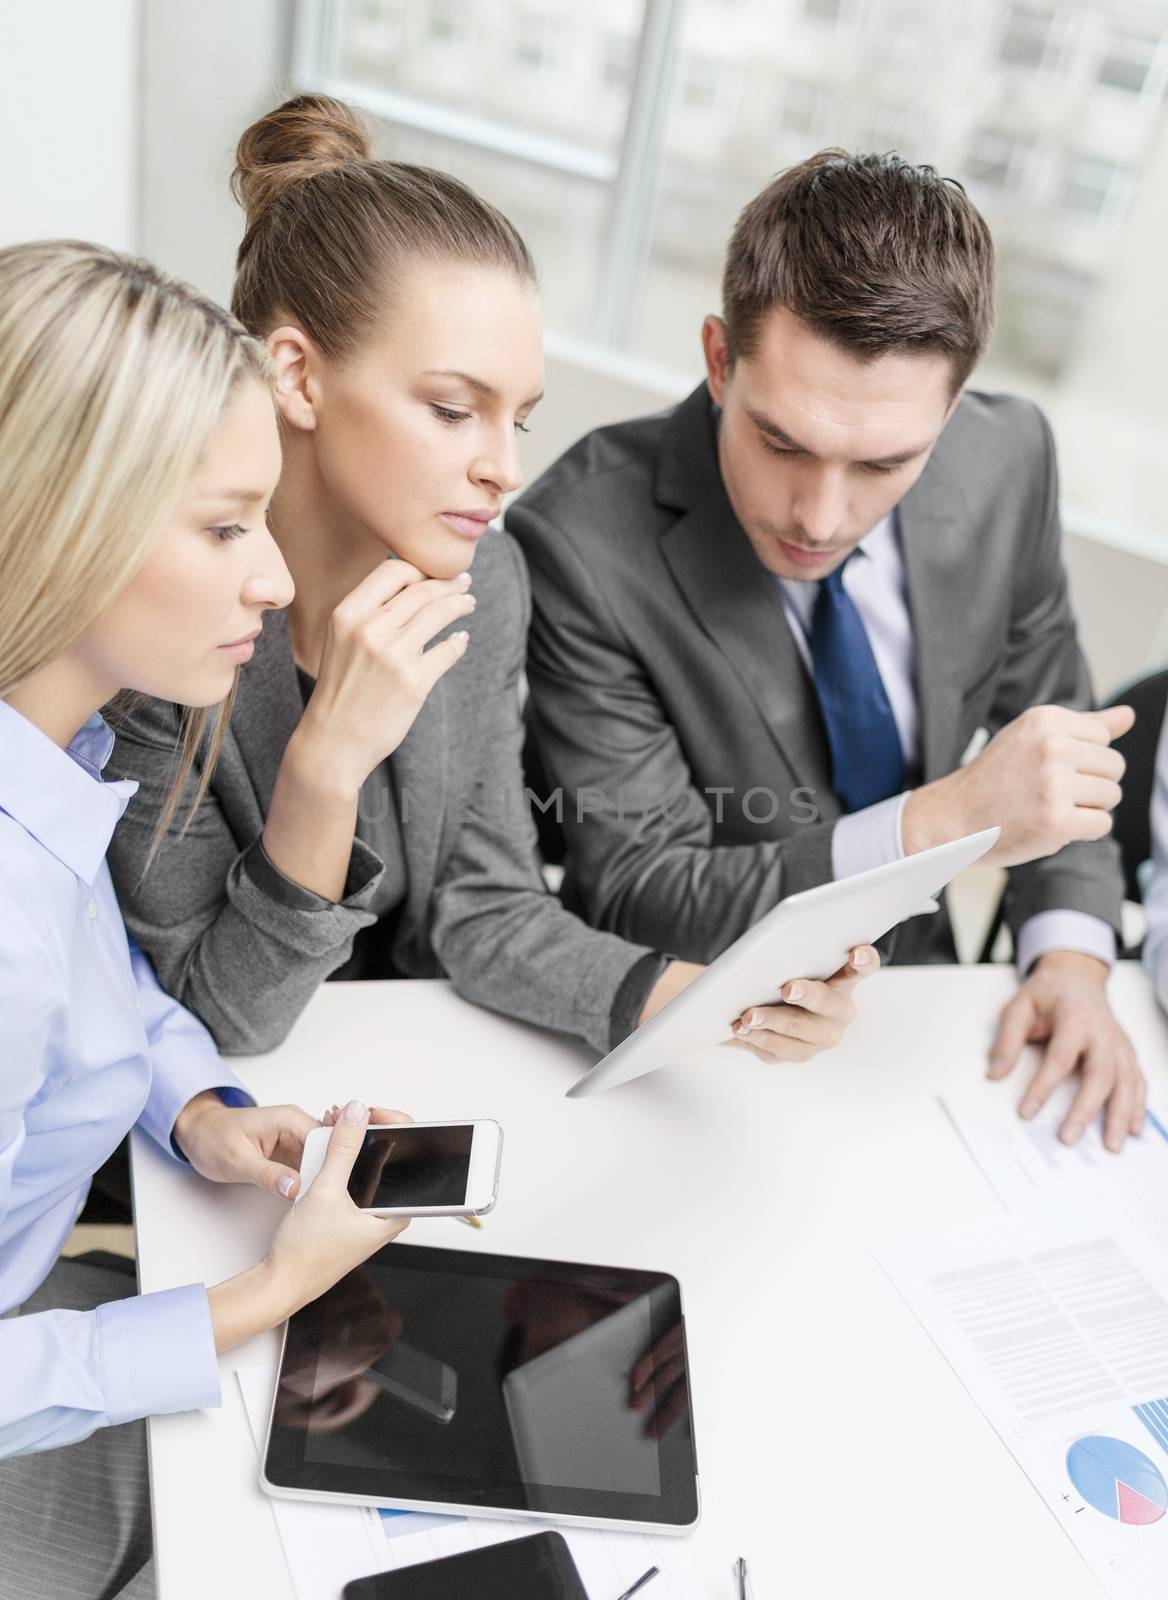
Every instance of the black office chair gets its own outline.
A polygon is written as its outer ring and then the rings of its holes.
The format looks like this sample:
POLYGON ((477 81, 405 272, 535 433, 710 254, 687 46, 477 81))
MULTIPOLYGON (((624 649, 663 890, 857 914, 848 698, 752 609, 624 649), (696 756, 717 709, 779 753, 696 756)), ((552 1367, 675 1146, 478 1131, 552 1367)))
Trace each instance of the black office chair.
MULTIPOLYGON (((1141 870, 1152 855, 1151 810, 1157 749, 1168 702, 1168 670, 1161 670, 1140 679, 1108 701, 1107 705, 1130 704, 1137 718, 1129 731, 1112 745, 1126 760, 1122 799, 1114 811, 1112 836, 1120 848, 1126 899, 1136 903, 1142 903, 1141 870)), ((996 909, 979 956, 979 962, 989 962, 1004 920, 1004 894, 996 909)), ((1123 953, 1136 956, 1138 949, 1123 953)))

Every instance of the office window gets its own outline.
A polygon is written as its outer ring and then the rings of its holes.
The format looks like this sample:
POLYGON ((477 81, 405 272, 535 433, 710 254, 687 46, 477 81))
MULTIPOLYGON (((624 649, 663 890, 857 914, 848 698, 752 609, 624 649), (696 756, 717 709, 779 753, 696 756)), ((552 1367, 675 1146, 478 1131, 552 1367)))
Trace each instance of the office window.
POLYGON ((999 349, 1015 363, 1048 380, 1057 380, 1073 359, 1092 296, 1098 291, 1099 283, 1091 274, 1077 270, 1046 255, 1006 249, 998 263, 1003 302, 996 339, 999 349))
POLYGON ((847 20, 849 14, 853 8, 850 0, 803 0, 803 11, 805 16, 820 22, 831 23, 847 20))
POLYGON ((606 32, 603 39, 601 54, 601 73, 606 89, 627 92, 631 87, 635 56, 635 42, 631 37, 606 32))
POLYGON ((551 75, 556 73, 564 58, 565 28, 562 22, 548 15, 521 10, 516 17, 514 26, 515 58, 520 67, 539 73, 551 75))
POLYGON ((1032 141, 1015 137, 993 129, 979 128, 973 135, 965 163, 964 174, 971 185, 978 185, 1002 191, 1016 190, 1022 185, 1033 146, 1032 141))
POLYGON ((999 50, 1000 60, 1009 65, 1035 70, 1052 67, 1057 63, 1060 52, 1060 20, 1053 9, 1031 5, 1015 4, 1008 7, 1008 12, 999 50))
POLYGON ((1074 155, 1068 161, 1061 199, 1064 210, 1073 215, 1097 223, 1114 223, 1123 209, 1129 185, 1129 175, 1113 161, 1085 155, 1074 155))
POLYGON ((886 101, 876 101, 861 124, 856 144, 862 149, 876 153, 895 153, 912 160, 918 151, 927 147, 928 139, 920 137, 919 124, 904 108, 886 101))
MULTIPOLYGON (((300 82, 355 98, 381 119, 385 152, 450 168, 514 218, 538 256, 549 331, 574 335, 618 361, 628 354, 673 369, 681 382, 701 370, 700 319, 719 305, 724 244, 743 205, 778 171, 826 145, 896 151, 966 183, 994 233, 1001 266, 998 329, 982 378, 986 385, 1029 393, 1084 434, 1107 436, 1116 460, 1108 468, 1148 528, 1164 528, 1159 450, 1139 456, 1140 441, 1168 430, 1168 403, 1157 375, 1168 362, 1168 334, 1158 285, 1168 243, 1168 209, 1144 192, 1168 131, 1164 95, 1168 49, 1168 0, 707 0, 363 0, 297 0, 300 82)), ((1096 474, 1081 452, 1063 464, 1068 494, 1105 517, 1096 474)))
POLYGON ((820 85, 806 80, 790 80, 782 87, 779 114, 779 125, 784 132, 799 135, 813 136, 818 125, 821 97, 820 85))
POLYGON ((1147 33, 1116 29, 1111 32, 1098 72, 1099 83, 1137 96, 1152 90, 1163 92, 1163 72, 1164 36, 1159 33, 1147 33))
POLYGON ((715 116, 727 120, 732 119, 736 111, 740 89, 741 75, 737 68, 716 59, 689 59, 683 66, 680 92, 683 111, 701 117, 715 116))
POLYGON ((401 5, 396 0, 363 0, 350 6, 348 42, 352 57, 358 60, 371 59, 375 60, 400 46, 402 35, 401 5))
POLYGON ((465 35, 467 25, 470 19, 464 0, 431 0, 426 19, 426 28, 430 38, 440 44, 454 44, 465 35))

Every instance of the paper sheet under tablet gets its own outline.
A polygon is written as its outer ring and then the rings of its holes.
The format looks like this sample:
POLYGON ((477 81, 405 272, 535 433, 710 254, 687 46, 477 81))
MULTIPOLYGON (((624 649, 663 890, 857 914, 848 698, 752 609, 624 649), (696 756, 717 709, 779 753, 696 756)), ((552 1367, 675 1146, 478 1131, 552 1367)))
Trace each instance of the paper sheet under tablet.
MULTIPOLYGON (((384 1512, 377 1508, 270 1498, 271 1505, 297 1600, 339 1600, 344 1585, 356 1578, 405 1567, 555 1527, 546 1521, 443 1517, 426 1514, 384 1512)), ((653 1600, 712 1600, 690 1568, 685 1552, 685 1538, 560 1527, 591 1600, 612 1600, 654 1564, 660 1572, 645 1595, 653 1600)), ((262 1449, 272 1404, 274 1376, 268 1369, 239 1368, 237 1376, 258 1457, 262 1449)))

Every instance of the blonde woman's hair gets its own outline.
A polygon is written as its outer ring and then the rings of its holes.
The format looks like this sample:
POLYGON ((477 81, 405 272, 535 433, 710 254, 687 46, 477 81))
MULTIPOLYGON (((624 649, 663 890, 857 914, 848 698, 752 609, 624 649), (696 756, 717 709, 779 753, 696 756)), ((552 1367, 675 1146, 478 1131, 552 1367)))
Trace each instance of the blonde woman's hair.
MULTIPOLYGON (((0 249, 0 695, 6 694, 74 644, 135 577, 178 504, 236 385, 247 375, 270 385, 273 372, 266 352, 230 314, 147 262, 78 241, 41 241, 0 249)), ((201 747, 206 747, 203 769, 187 818, 204 795, 226 731, 234 687, 212 721, 204 709, 186 709, 172 786, 155 834, 155 850, 172 822, 201 747)))

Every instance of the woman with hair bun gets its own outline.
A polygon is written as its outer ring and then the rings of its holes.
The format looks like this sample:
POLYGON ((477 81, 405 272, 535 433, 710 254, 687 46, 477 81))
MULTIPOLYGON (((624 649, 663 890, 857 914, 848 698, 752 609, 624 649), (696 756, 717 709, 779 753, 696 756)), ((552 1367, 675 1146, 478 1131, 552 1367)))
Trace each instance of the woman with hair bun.
POLYGON ((144 1416, 218 1405, 218 1354, 287 1318, 392 1239, 402 1226, 357 1210, 345 1186, 369 1113, 352 1101, 332 1136, 324 1177, 282 1221, 262 1262, 226 1282, 137 1296, 132 1263, 101 1255, 58 1260, 97 1169, 136 1124, 168 1154, 218 1183, 252 1183, 288 1201, 296 1196, 303 1139, 317 1122, 297 1106, 256 1107, 199 1022, 166 994, 124 928, 104 855, 135 785, 102 777, 114 739, 99 710, 125 689, 180 705, 186 734, 165 753, 174 787, 162 800, 159 826, 198 829, 198 811, 173 812, 179 789, 196 806, 212 771, 238 669, 292 592, 288 571, 262 517, 281 466, 268 354, 231 316, 147 264, 86 243, 43 242, 0 249, 0 1015, 4 1028, 0 1119, 0 1600, 91 1600, 154 1595, 144 1416), (196 748, 202 752, 201 777, 187 784, 196 748))
MULTIPOLYGON (((129 924, 170 990, 201 1016, 225 1052, 260 1052, 278 1045, 324 978, 448 976, 468 1000, 609 1049, 701 970, 584 926, 543 889, 522 776, 519 695, 530 603, 526 572, 514 541, 491 525, 521 477, 516 443, 543 391, 540 315, 532 259, 514 226, 460 182, 439 171, 374 159, 367 126, 347 105, 311 94, 291 100, 250 127, 239 143, 233 187, 246 212, 232 308, 272 354, 285 461, 269 522, 297 583, 293 606, 267 628, 239 696, 207 803, 181 841, 169 839, 149 864, 176 723, 173 707, 144 705, 120 735, 116 760, 143 780, 143 794, 116 840, 113 865, 129 924)), ((837 1040, 852 1014, 851 983, 878 963, 868 949, 829 983, 806 983, 803 1004, 772 1006, 734 1030, 765 1059, 804 1059, 837 1040)))

